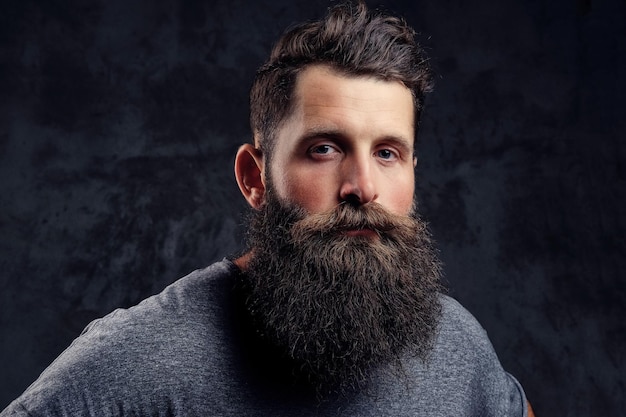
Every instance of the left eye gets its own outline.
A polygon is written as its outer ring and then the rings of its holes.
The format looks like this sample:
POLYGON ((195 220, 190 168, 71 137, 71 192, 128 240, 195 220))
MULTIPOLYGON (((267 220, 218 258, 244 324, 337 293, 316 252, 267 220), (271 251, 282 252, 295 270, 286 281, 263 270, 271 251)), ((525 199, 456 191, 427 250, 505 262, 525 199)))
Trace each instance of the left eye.
POLYGON ((380 157, 380 158, 388 160, 389 159, 393 159, 395 155, 394 154, 391 150, 387 149, 382 149, 375 152, 376 156, 380 157))

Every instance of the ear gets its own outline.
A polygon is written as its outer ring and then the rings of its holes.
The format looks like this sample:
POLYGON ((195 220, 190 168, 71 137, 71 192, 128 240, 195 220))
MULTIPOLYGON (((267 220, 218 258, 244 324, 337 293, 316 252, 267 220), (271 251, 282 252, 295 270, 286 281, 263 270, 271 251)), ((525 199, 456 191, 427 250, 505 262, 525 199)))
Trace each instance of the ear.
POLYGON ((244 197, 253 209, 259 209, 264 201, 265 189, 264 160, 261 150, 250 144, 245 144, 240 146, 236 155, 234 168, 235 170, 235 176, 239 187, 244 197))

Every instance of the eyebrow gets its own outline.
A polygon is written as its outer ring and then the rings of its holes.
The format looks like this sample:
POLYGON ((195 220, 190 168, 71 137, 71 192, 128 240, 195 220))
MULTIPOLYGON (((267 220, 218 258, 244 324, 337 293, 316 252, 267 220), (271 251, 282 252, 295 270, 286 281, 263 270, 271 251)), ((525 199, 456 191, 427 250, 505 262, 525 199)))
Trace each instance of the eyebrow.
POLYGON ((339 130, 324 128, 313 128, 307 130, 303 133, 299 139, 300 142, 307 142, 312 140, 321 138, 328 139, 339 139, 347 137, 339 130))

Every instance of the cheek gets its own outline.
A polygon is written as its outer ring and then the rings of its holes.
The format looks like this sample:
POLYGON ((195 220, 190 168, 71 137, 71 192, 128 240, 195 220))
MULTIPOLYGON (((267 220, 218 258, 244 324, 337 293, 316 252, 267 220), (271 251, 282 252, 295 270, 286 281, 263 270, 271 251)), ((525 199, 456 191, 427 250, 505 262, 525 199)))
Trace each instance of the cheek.
POLYGON ((399 176, 388 182, 383 188, 385 195, 381 197, 381 203, 388 208, 393 214, 406 215, 410 213, 413 206, 414 194, 414 181, 412 172, 410 176, 399 176))
POLYGON ((279 197, 302 208, 311 213, 317 213, 329 210, 337 204, 337 198, 336 185, 332 175, 326 175, 323 171, 317 170, 308 170, 301 167, 298 169, 286 169, 281 177, 274 179, 276 191, 279 197))

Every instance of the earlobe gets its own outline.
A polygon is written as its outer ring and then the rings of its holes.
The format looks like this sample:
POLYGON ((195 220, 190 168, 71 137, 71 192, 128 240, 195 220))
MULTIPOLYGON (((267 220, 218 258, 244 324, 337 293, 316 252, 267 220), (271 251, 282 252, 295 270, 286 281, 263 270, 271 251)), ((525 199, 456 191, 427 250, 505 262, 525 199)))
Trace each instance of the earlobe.
POLYGON ((265 190, 264 167, 264 162, 261 150, 250 144, 243 144, 238 150, 235 160, 235 176, 239 187, 246 201, 255 209, 259 209, 264 201, 265 190))

